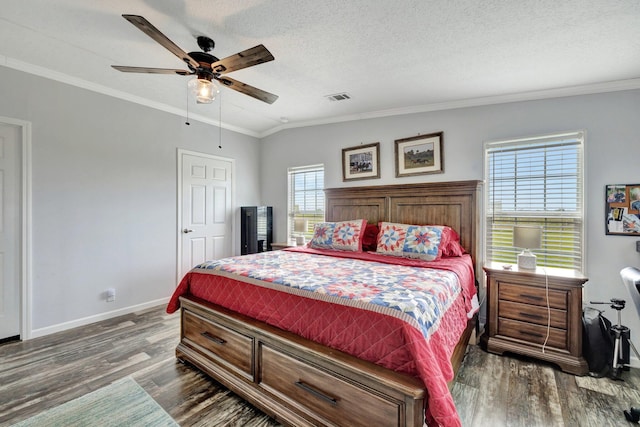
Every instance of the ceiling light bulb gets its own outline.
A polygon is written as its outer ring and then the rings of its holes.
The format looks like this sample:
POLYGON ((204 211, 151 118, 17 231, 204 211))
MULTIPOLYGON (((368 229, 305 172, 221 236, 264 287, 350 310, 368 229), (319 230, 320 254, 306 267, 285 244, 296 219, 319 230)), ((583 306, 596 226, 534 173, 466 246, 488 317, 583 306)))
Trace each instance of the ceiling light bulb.
POLYGON ((190 89, 196 98, 197 103, 203 104, 201 103, 207 104, 212 103, 219 91, 218 87, 211 81, 204 79, 195 78, 189 81, 188 85, 190 89))

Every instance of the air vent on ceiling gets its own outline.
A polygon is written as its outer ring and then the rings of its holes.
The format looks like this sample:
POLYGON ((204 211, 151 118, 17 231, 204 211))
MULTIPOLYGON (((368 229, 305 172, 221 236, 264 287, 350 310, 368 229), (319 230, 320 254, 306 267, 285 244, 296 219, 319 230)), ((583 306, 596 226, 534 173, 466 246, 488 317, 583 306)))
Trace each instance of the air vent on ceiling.
POLYGON ((335 94, 324 96, 330 101, 343 101, 351 99, 351 97, 349 94, 345 93, 337 93, 339 94, 335 94))

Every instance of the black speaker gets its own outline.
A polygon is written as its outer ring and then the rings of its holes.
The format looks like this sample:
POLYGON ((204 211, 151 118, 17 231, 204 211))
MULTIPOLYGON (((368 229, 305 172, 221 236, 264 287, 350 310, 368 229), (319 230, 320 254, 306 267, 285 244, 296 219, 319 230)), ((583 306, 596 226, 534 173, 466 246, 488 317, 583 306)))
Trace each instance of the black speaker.
POLYGON ((252 206, 248 207, 241 207, 241 255, 263 252, 272 250, 271 244, 272 242, 272 227, 273 223, 272 214, 272 207, 268 206, 252 206))

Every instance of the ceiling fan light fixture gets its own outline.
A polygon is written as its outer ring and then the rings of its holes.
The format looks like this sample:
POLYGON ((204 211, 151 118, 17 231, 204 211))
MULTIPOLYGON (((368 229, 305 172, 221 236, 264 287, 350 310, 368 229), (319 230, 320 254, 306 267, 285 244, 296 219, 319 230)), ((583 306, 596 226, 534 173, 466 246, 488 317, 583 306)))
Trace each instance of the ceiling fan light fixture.
POLYGON ((198 44, 202 51, 186 52, 173 42, 145 18, 139 15, 123 14, 123 18, 140 30, 185 63, 188 69, 178 69, 113 65, 112 67, 121 72, 155 74, 181 75, 179 76, 193 75, 196 79, 188 83, 187 94, 192 91, 198 103, 212 103, 219 91, 219 84, 243 94, 250 96, 260 101, 271 104, 277 100, 278 96, 228 77, 220 78, 224 74, 275 60, 273 56, 265 46, 261 44, 221 59, 209 53, 215 46, 215 42, 204 35, 197 38, 198 44))
POLYGON ((197 103, 202 104, 209 104, 213 102, 216 96, 219 92, 218 86, 212 81, 206 79, 198 78, 194 78, 188 82, 188 86, 191 91, 194 95, 197 103))

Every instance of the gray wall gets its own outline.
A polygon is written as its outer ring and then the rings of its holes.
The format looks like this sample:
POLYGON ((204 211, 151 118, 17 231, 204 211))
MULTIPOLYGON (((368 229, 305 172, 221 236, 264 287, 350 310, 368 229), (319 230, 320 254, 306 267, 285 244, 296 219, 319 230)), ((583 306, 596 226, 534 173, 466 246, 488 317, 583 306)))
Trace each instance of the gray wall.
MULTIPOLYGON (((33 237, 32 242, 33 262, 32 329, 43 331, 110 312, 122 310, 169 297, 176 285, 177 229, 177 149, 181 148, 236 159, 236 206, 259 204, 259 141, 255 138, 228 131, 222 133, 223 148, 218 150, 218 128, 193 121, 186 127, 184 118, 54 81, 0 67, 0 116, 32 122, 33 237), (107 304, 101 294, 109 287, 116 287, 117 297, 115 302, 107 304)), ((239 230, 236 226, 236 246, 239 252, 239 230)))
MULTIPOLYGON (((468 108, 356 121, 285 130, 263 139, 260 147, 262 163, 270 167, 262 169, 262 202, 275 206, 275 240, 282 241, 286 238, 286 179, 288 167, 324 163, 326 187, 373 185, 435 181, 483 179, 483 141, 531 136, 578 130, 586 130, 585 164, 586 252, 586 274, 590 279, 585 288, 585 300, 608 300, 613 297, 626 299, 630 304, 623 314, 623 323, 640 334, 640 296, 624 287, 619 275, 620 270, 628 265, 640 268, 640 254, 635 251, 636 238, 625 236, 606 236, 604 232, 604 193, 606 184, 640 182, 638 163, 640 156, 640 90, 628 91, 468 108), (444 131, 444 174, 395 178, 394 159, 394 140, 437 131, 444 131), (372 142, 381 142, 381 178, 343 183, 341 169, 341 148, 372 142)), ((609 309, 607 315, 615 321, 615 312, 609 309)))

